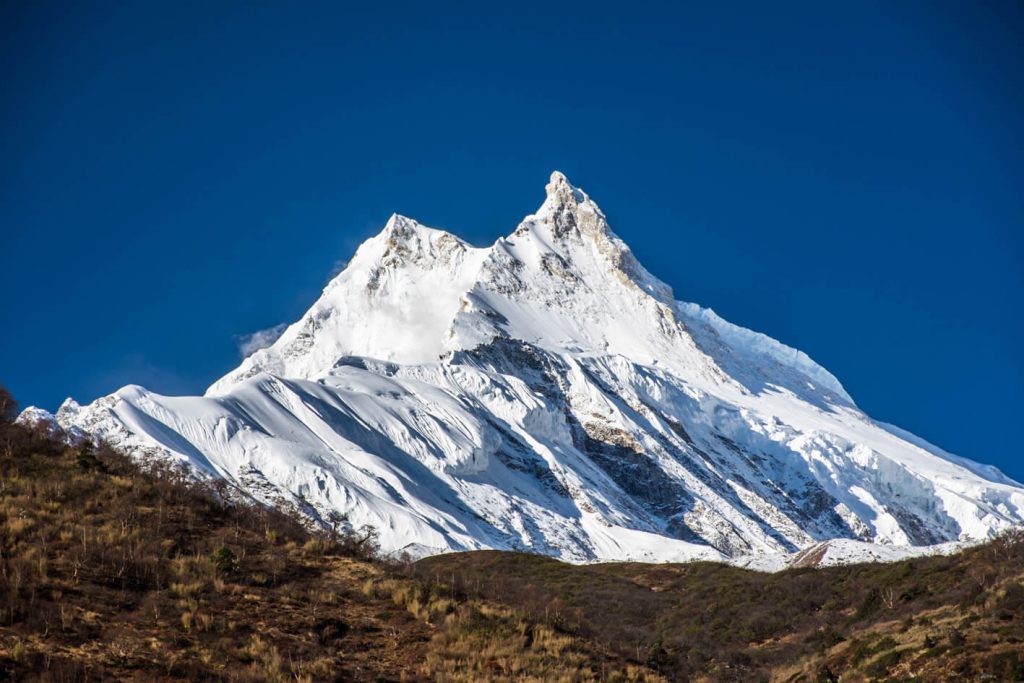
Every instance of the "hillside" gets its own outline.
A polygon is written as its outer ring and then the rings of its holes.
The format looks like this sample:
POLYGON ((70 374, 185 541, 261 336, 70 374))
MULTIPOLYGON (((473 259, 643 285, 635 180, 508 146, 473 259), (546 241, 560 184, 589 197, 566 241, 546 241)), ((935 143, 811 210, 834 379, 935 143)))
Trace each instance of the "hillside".
POLYGON ((951 557, 931 557, 896 563, 758 573, 717 563, 569 565, 536 555, 485 551, 437 556, 411 564, 376 558, 372 534, 313 531, 285 512, 234 502, 225 485, 201 484, 166 464, 141 467, 106 446, 66 446, 39 429, 0 422, 0 679, 74 681, 121 679, 261 681, 382 680, 515 681, 688 680, 737 681, 916 680, 1024 680, 1024 543, 1019 532, 951 557))
POLYGON ((0 421, 0 680, 94 681, 98 680, 363 681, 520 679, 527 675, 580 680, 663 680, 658 675, 579 636, 526 617, 508 605, 452 594, 450 586, 415 580, 411 566, 377 558, 374 535, 310 530, 295 513, 248 504, 220 482, 197 482, 186 469, 155 462, 142 466, 104 445, 69 446, 53 437, 44 422, 32 427, 0 421))
POLYGON ((928 557, 894 563, 794 569, 768 574, 707 562, 668 565, 625 563, 574 566, 539 556, 489 551, 438 556, 418 562, 415 569, 422 579, 453 577, 460 595, 516 605, 525 617, 553 622, 623 656, 644 662, 671 680, 756 681, 975 680, 1024 681, 1024 535, 1018 532, 987 545, 949 557, 928 557))

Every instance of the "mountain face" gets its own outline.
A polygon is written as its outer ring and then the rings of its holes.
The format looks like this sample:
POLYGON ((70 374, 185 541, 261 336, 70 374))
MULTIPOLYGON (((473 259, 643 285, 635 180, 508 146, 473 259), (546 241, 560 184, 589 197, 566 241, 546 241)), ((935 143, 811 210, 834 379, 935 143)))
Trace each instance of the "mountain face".
POLYGON ((383 549, 417 555, 481 548, 528 550, 573 561, 718 559, 791 555, 839 538, 850 547, 919 546, 986 538, 1024 520, 1024 489, 995 469, 953 456, 863 413, 832 375, 799 351, 723 320, 708 309, 676 300, 670 288, 646 271, 612 230, 597 205, 556 171, 540 209, 489 248, 475 248, 453 235, 395 214, 380 234, 366 241, 312 307, 269 347, 255 352, 199 397, 167 397, 131 385, 85 406, 66 400, 55 419, 65 430, 93 434, 140 455, 177 458, 207 475, 224 478, 262 501, 294 504, 318 521, 377 528, 383 549))

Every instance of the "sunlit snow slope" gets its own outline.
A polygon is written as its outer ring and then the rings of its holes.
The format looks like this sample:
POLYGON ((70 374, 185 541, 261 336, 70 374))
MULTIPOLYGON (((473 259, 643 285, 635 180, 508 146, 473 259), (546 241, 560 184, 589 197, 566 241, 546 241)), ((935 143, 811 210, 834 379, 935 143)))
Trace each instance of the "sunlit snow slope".
MULTIPOLYGON (((200 397, 165 397, 132 385, 83 407, 68 400, 56 416, 60 424, 108 439, 141 454, 170 456, 234 483, 261 500, 293 504, 325 523, 342 515, 350 526, 375 526, 385 549, 420 554, 474 548, 526 549, 571 560, 733 558, 808 551, 833 538, 894 546, 917 546, 988 537, 1024 517, 1024 489, 995 470, 948 454, 860 412, 835 377, 798 350, 724 321, 708 309, 676 300, 670 288, 647 272, 610 228, 597 204, 555 172, 541 208, 489 248, 475 248, 452 235, 394 215, 380 234, 364 243, 315 304, 270 347, 254 353, 200 397)), ((862 542, 830 548, 863 548, 862 542)))

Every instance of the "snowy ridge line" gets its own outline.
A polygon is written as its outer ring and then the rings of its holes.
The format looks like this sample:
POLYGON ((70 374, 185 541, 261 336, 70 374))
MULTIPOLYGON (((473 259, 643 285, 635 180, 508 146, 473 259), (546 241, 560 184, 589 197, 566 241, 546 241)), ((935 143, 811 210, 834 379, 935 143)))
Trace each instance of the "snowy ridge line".
POLYGON ((846 562, 914 556, 985 539, 1024 521, 1024 489, 995 469, 957 457, 863 414, 833 375, 795 349, 721 319, 709 309, 678 301, 669 287, 643 268, 591 198, 555 171, 540 208, 488 248, 476 248, 449 233, 394 214, 380 234, 366 241, 308 311, 268 347, 257 350, 200 396, 167 397, 131 385, 82 407, 69 399, 55 417, 28 409, 23 419, 47 419, 66 432, 102 438, 141 457, 169 457, 229 482, 261 501, 293 505, 320 522, 342 514, 353 527, 376 527, 384 551, 423 554, 489 548, 537 552, 574 562, 718 560, 756 568, 781 568, 793 561, 846 562))
POLYGON ((812 381, 844 398, 852 404, 853 400, 833 375, 814 361, 804 352, 786 345, 764 334, 747 329, 724 320, 711 309, 702 307, 697 304, 678 300, 676 304, 684 318, 692 324, 696 321, 703 323, 713 330, 723 342, 735 349, 745 349, 752 353, 759 353, 784 366, 790 367, 804 374, 812 381))

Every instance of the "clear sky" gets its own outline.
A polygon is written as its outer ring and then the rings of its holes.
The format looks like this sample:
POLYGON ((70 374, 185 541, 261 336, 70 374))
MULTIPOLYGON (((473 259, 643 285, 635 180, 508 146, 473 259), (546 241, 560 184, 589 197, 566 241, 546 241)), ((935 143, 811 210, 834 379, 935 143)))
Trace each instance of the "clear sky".
POLYGON ((928 2, 684 3, 436 3, 148 2, 5 2, 0 12, 0 380, 24 403, 55 409, 67 394, 85 402, 132 382, 166 393, 197 393, 239 361, 240 336, 296 318, 314 299, 331 272, 395 210, 486 245, 539 205, 550 170, 560 169, 598 201, 642 262, 685 298, 805 351, 836 374, 866 412, 1024 480, 1024 369, 1024 12, 1020 3, 928 2))

